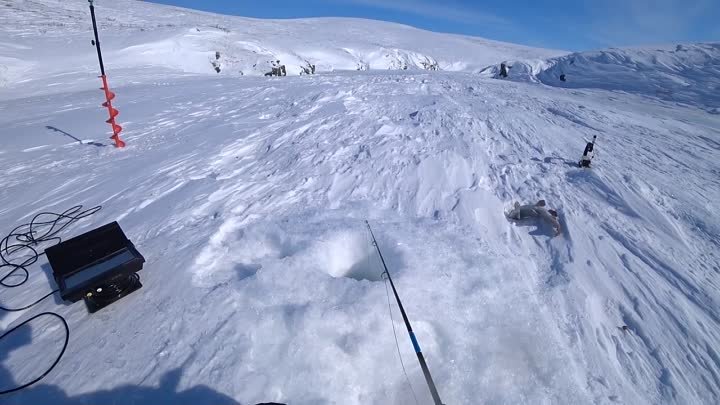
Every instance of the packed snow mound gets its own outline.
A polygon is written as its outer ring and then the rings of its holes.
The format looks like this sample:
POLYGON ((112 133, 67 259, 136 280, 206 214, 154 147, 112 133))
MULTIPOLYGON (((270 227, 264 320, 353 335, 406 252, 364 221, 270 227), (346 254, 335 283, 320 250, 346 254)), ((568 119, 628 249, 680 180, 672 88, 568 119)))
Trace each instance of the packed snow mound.
POLYGON ((501 77, 501 67, 500 63, 491 65, 478 72, 481 77, 487 78, 491 78, 522 82, 531 82, 535 83, 539 82, 537 76, 544 70, 552 66, 552 62, 548 60, 538 59, 536 60, 516 60, 500 62, 506 64, 507 72, 507 77, 501 77))
POLYGON ((703 44, 683 45, 650 48, 612 49, 591 52, 579 52, 549 60, 552 66, 540 72, 537 77, 541 82, 553 86, 571 88, 593 88, 622 91, 650 96, 669 101, 680 102, 712 109, 720 107, 720 43, 707 43, 703 44), (566 81, 560 80, 563 74, 566 81))
MULTIPOLYGON (((231 75, 263 75, 284 64, 288 75, 345 70, 435 70, 474 71, 505 59, 546 58, 566 53, 464 36, 430 32, 399 24, 351 18, 318 18, 283 20, 263 20, 214 14, 131 0, 119 0, 111 2, 97 2, 96 12, 108 68, 154 67, 171 69, 180 72, 231 75)), ((36 62, 37 66, 52 65, 53 71, 64 72, 92 69, 93 50, 90 44, 92 36, 88 5, 85 1, 42 0, 38 1, 0 1, 0 34, 14 37, 16 43, 27 48, 21 55, 23 60, 36 62), (67 53, 46 59, 47 54, 33 38, 42 37, 67 53)), ((0 46, 0 58, 8 53, 0 46)))

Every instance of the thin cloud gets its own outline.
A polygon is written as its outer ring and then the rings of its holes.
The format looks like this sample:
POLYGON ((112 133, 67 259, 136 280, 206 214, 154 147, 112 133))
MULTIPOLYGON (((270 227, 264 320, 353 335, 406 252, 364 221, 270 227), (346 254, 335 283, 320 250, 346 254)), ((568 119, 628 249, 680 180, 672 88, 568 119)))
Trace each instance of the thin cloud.
POLYGON ((419 16, 440 19, 446 21, 464 24, 485 24, 497 26, 507 26, 511 25, 511 21, 490 13, 485 13, 463 6, 448 2, 438 3, 433 1, 415 0, 344 0, 343 2, 375 8, 402 12, 419 16))
POLYGON ((702 23, 701 19, 714 9, 718 9, 714 0, 585 0, 585 4, 593 17, 589 25, 585 27, 575 27, 585 31, 585 37, 602 46, 612 46, 639 45, 677 41, 683 41, 691 35, 692 30, 702 23))

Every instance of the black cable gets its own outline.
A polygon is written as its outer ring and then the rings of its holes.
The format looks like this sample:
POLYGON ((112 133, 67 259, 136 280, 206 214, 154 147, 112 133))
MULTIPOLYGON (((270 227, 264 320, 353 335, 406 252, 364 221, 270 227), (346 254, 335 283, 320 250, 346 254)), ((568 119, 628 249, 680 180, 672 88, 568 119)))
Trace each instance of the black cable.
MULTIPOLYGON (((72 224, 96 213, 103 207, 97 206, 83 211, 82 205, 77 205, 59 214, 51 212, 42 212, 34 216, 30 222, 19 226, 14 229, 4 238, 0 242, 0 270, 8 267, 12 269, 0 278, 0 286, 10 289, 24 285, 29 278, 28 266, 34 265, 44 253, 38 253, 39 245, 50 241, 59 243, 63 240, 57 235, 72 224), (11 277, 21 277, 20 281, 12 283, 7 281, 11 277), (25 251, 25 255, 17 255, 17 253, 25 251), (49 217, 46 221, 44 217, 49 217)), ((52 312, 43 312, 26 320, 7 331, 0 336, 0 341, 19 328, 40 317, 47 316, 58 318, 62 323, 65 329, 65 340, 61 352, 51 366, 40 376, 30 382, 8 390, 0 391, 0 395, 18 391, 33 385, 49 374, 56 366, 64 354, 69 341, 69 328, 66 320, 59 314, 52 312)), ((20 308, 7 308, 0 305, 0 310, 8 312, 16 312, 29 309, 61 290, 56 289, 30 304, 20 308)))
POLYGON ((23 285, 29 278, 27 267, 35 263, 44 253, 38 253, 36 248, 39 244, 51 241, 58 243, 62 241, 58 234, 66 228, 79 220, 97 213, 102 207, 98 206, 82 211, 82 205, 77 205, 60 214, 49 212, 43 212, 35 215, 29 223, 21 225, 12 230, 7 236, 0 241, 0 268, 11 267, 11 271, 0 279, 0 286, 11 288, 23 285), (28 258, 21 262, 13 262, 11 256, 22 250, 28 251, 28 258), (22 272, 22 280, 14 284, 10 284, 5 281, 11 276, 18 277, 17 272, 22 272), (51 216, 51 220, 40 221, 44 216, 51 216), (43 227, 47 228, 43 233, 43 227))
POLYGON ((59 289, 56 289, 44 296, 39 299, 33 303, 21 308, 8 308, 1 306, 0 305, 0 310, 8 312, 18 312, 23 311, 32 307, 38 304, 44 300, 45 299, 51 296, 60 291, 59 289))
POLYGON ((69 328, 66 320, 62 316, 52 312, 43 312, 28 319, 17 325, 0 336, 0 341, 8 335, 21 327, 38 318, 44 316, 49 316, 58 318, 62 323, 65 329, 65 340, 61 351, 53 363, 43 374, 31 381, 22 385, 13 388, 8 390, 0 391, 0 395, 11 393, 24 389, 38 382, 51 372, 59 362, 67 348, 69 340, 69 328))

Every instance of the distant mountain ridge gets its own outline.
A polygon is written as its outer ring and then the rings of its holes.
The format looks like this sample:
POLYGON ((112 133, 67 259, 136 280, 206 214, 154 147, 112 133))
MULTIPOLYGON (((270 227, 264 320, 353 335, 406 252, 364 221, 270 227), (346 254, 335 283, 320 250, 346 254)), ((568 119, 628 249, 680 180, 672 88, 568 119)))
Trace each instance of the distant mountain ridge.
MULTIPOLYGON (((396 23, 350 18, 319 18, 280 20, 264 20, 215 14, 132 0, 119 0, 110 2, 95 2, 104 50, 108 53, 108 63, 123 67, 150 65, 191 73, 216 73, 236 75, 262 75, 271 71, 273 65, 286 65, 287 75, 297 75, 306 72, 314 64, 317 73, 338 70, 427 70, 474 71, 507 59, 541 59, 561 55, 566 52, 541 49, 465 36, 431 32, 396 23)), ((81 60, 88 62, 85 54, 93 54, 83 41, 90 41, 91 28, 87 3, 53 0, 31 1, 15 1, 1 0, 0 31, 29 48, 20 54, 0 41, 0 55, 43 64, 37 52, 32 52, 34 37, 52 38, 63 44, 66 52, 61 59, 52 62, 67 65, 67 70, 76 69, 81 60)))

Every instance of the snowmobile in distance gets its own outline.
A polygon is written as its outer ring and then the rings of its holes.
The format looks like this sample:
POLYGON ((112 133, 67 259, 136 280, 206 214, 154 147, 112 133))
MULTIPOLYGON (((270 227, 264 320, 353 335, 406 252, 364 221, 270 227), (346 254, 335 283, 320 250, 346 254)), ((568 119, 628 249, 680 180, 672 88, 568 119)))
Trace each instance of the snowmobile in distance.
POLYGON ((594 144, 598 135, 594 135, 592 141, 587 143, 582 157, 579 163, 579 167, 584 168, 589 168, 592 160, 594 157, 594 144))

